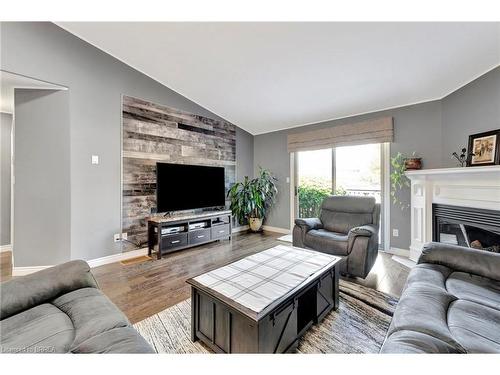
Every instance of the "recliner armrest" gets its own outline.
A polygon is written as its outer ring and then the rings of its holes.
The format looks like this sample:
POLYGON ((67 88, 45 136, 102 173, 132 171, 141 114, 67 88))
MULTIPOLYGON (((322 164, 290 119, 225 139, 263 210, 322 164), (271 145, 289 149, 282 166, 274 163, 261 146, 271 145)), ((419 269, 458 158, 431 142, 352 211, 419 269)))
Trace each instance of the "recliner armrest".
POLYGON ((323 228, 323 224, 319 218, 298 218, 300 219, 295 219, 295 224, 303 228, 307 231, 314 229, 319 229, 323 228))
POLYGON ((426 263, 439 264, 458 271, 469 273, 489 278, 495 280, 500 281, 500 254, 488 252, 483 250, 478 250, 460 246, 441 243, 432 242, 425 245, 417 264, 426 263))
POLYGON ((352 228, 349 232, 349 237, 355 237, 359 236, 370 237, 373 235, 378 233, 378 227, 374 225, 364 225, 358 227, 352 228))
POLYGON ((2 283, 0 287, 0 319, 4 319, 8 317, 43 303, 51 300, 61 295, 77 289, 89 287, 98 288, 97 282, 90 271, 89 265, 84 260, 75 260, 36 272, 32 274, 13 279, 2 283))

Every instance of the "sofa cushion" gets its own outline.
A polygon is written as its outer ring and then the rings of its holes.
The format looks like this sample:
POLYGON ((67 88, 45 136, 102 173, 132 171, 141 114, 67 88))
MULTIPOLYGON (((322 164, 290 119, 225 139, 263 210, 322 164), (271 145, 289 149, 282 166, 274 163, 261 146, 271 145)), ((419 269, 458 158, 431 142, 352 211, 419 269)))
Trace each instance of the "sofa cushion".
POLYGON ((385 341, 382 349, 382 353, 395 353, 402 354, 409 353, 413 354, 420 353, 462 353, 457 347, 428 334, 417 331, 407 330, 394 332, 390 337, 390 339, 385 341))
POLYGON ((340 233, 331 232, 327 230, 321 229, 317 229, 308 231, 305 237, 305 245, 313 249, 334 255, 348 255, 348 236, 344 234, 340 233))
POLYGON ((459 299, 466 300, 494 308, 500 311, 500 282, 483 277, 462 272, 452 272, 446 282, 446 288, 448 291, 459 299))
POLYGON ((368 224, 374 224, 374 219, 373 214, 375 211, 376 203, 375 198, 371 197, 334 196, 332 196, 325 199, 322 204, 320 218, 324 228, 330 231, 347 234, 352 228, 368 224))
POLYGON ((381 351, 391 353, 411 352, 440 353, 448 352, 467 353, 483 353, 500 352, 500 282, 483 277, 463 272, 457 272, 443 265, 428 263, 422 263, 413 268, 407 280, 407 284, 396 310, 385 341, 381 351))
POLYGON ((75 334, 72 322, 66 314, 52 304, 45 303, 34 307, 2 320, 0 322, 1 351, 12 353, 20 352, 29 353, 63 353, 68 351, 74 339, 75 334))
POLYGON ((74 353, 156 353, 153 349, 135 329, 131 327, 121 327, 106 331, 101 333, 86 340, 70 350, 74 353))
POLYGON ((451 332, 456 341, 464 347, 468 353, 500 353, 500 311, 477 303, 464 300, 457 300, 449 306, 448 313, 448 325, 451 332))
POLYGON ((74 347, 79 345, 85 340, 109 330, 120 327, 127 327, 129 323, 126 317, 100 290, 93 288, 82 288, 66 294, 52 301, 52 303, 69 316, 75 327, 76 332, 75 339, 72 346, 74 347))
POLYGON ((320 218, 324 228, 330 231, 340 233, 347 234, 352 228, 368 224, 372 224, 373 219, 371 212, 367 213, 355 213, 343 212, 331 211, 323 209, 320 214, 320 218))
POLYGON ((14 278, 3 283, 0 289, 0 319, 4 319, 15 314, 44 303, 48 303, 53 299, 64 294, 77 289, 90 287, 97 288, 97 284, 91 272, 89 266, 85 261, 79 260, 75 260, 42 270, 22 277, 14 278))

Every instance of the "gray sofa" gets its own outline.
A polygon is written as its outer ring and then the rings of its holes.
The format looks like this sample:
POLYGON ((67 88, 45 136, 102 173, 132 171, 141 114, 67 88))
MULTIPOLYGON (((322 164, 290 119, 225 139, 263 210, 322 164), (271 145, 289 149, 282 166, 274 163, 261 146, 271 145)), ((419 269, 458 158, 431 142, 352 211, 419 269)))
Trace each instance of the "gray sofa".
POLYGON ((17 278, 0 284, 0 351, 4 353, 148 353, 154 352, 147 342, 132 328, 126 317, 99 289, 87 263, 83 261, 72 261, 33 274, 17 278))
POLYGON ((416 267, 410 272, 406 286, 395 312, 385 341, 381 349, 381 353, 500 353, 500 254, 439 243, 431 243, 425 247, 416 267))
POLYGON ((323 201, 319 218, 306 218, 296 219, 293 231, 293 245, 298 247, 307 248, 342 257, 345 259, 340 268, 340 273, 365 278, 370 271, 377 257, 378 251, 378 238, 380 214, 380 205, 376 203, 374 197, 334 196, 330 196, 323 201))

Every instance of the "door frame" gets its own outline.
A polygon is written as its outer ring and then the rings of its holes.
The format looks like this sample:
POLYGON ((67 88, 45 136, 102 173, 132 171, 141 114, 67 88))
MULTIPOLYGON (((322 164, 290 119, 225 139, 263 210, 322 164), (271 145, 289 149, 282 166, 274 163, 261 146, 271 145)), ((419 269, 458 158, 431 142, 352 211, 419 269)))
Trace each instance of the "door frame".
MULTIPOLYGON (((380 250, 387 252, 390 250, 390 170, 390 143, 381 143, 381 213, 380 225, 381 231, 381 243, 380 250)), ((298 178, 298 165, 296 152, 290 152, 290 222, 290 228, 293 230, 295 218, 298 211, 297 186, 298 178)), ((333 164, 335 160, 335 152, 333 149, 332 156, 332 167, 335 171, 335 167, 333 164)), ((332 175, 334 181, 336 176, 332 175)), ((333 184, 335 187, 335 180, 333 184)))

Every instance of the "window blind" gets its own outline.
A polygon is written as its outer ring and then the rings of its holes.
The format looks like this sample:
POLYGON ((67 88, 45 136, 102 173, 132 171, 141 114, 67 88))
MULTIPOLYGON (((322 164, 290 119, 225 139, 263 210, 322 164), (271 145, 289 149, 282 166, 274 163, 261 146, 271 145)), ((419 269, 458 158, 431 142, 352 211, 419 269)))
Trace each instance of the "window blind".
POLYGON ((346 124, 315 130, 299 132, 288 135, 288 152, 304 151, 341 146, 359 145, 363 144, 392 142, 394 137, 393 122, 393 117, 385 117, 381 118, 346 124))

